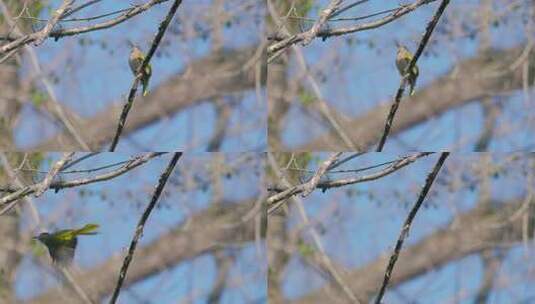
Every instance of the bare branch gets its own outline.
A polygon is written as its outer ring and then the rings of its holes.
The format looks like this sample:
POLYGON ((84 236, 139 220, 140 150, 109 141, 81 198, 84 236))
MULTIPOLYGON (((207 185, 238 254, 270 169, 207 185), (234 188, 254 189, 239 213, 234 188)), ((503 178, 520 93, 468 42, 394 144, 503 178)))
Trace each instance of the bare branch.
POLYGON ((137 225, 135 233, 129 248, 128 253, 125 258, 122 266, 120 272, 118 281, 109 303, 114 304, 117 300, 129 266, 134 254, 138 242, 141 237, 146 222, 151 212, 154 208, 166 184, 169 177, 176 165, 176 164, 182 155, 182 152, 175 152, 166 169, 160 177, 156 188, 149 204, 143 213, 137 225))
POLYGON ((66 152, 68 153, 64 153, 62 158, 53 165, 49 172, 43 180, 42 182, 37 185, 37 188, 34 195, 37 197, 41 196, 50 186, 50 185, 55 177, 64 166, 69 162, 70 162, 75 153, 73 152, 66 152))
POLYGON ((65 12, 70 9, 75 0, 64 0, 61 6, 53 13, 53 17, 49 20, 43 29, 35 34, 36 34, 34 45, 38 46, 43 43, 43 42, 50 34, 53 28, 57 23, 65 12))
POLYGON ((333 153, 328 159, 324 161, 315 173, 313 177, 306 183, 303 186, 303 191, 302 196, 305 197, 309 195, 317 186, 321 178, 326 172, 331 165, 340 157, 342 153, 340 152, 336 152, 338 153, 333 153))
POLYGON ((408 235, 412 222, 424 200, 441 168, 446 159, 449 155, 449 152, 443 152, 440 157, 433 169, 426 179, 426 182, 420 193, 418 198, 415 204, 409 213, 409 214, 402 227, 401 232, 399 237, 394 251, 391 257, 385 273, 383 282, 375 301, 376 304, 380 304, 385 291, 391 276, 393 269, 398 258, 403 245, 404 240, 408 235))
POLYGON ((342 2, 342 0, 332 0, 329 4, 321 13, 318 20, 314 24, 311 29, 304 33, 303 34, 303 41, 302 43, 304 47, 309 44, 318 34, 320 30, 330 16, 334 14, 339 6, 342 2))

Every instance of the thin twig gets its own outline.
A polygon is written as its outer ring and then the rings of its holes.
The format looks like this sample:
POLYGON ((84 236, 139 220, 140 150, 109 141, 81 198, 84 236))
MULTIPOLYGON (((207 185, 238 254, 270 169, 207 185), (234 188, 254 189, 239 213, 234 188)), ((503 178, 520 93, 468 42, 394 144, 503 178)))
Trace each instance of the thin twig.
POLYGON ((324 161, 309 181, 303 185, 303 189, 302 196, 305 197, 309 195, 317 186, 321 178, 326 172, 331 165, 341 156, 342 152, 336 152, 338 153, 333 153, 328 159, 324 161))
POLYGON ((157 34, 154 38, 150 49, 143 61, 136 74, 136 76, 131 87, 127 101, 122 110, 116 132, 109 150, 111 152, 115 151, 117 145, 126 121, 129 112, 134 102, 137 89, 144 70, 145 70, 159 45, 167 29, 169 24, 176 12, 178 8, 182 2, 182 0, 175 0, 170 9, 167 15, 164 20, 160 23, 157 34))
POLYGON ((321 12, 319 17, 310 30, 309 30, 303 34, 303 40, 302 45, 305 46, 309 44, 318 34, 320 30, 326 22, 329 17, 335 13, 338 7, 342 2, 342 0, 331 0, 328 6, 321 12))
MULTIPOLYGON (((7 176, 12 183, 18 187, 24 187, 22 181, 18 178, 17 174, 14 169, 10 166, 9 160, 5 152, 0 152, 0 161, 5 172, 7 176)), ((28 206, 30 213, 31 217, 33 220, 33 226, 29 227, 32 229, 40 225, 41 220, 38 212, 35 206, 35 203, 31 197, 25 197, 21 200, 28 206)), ((19 167, 23 167, 24 160, 23 160, 19 167)))
POLYGON ((386 122, 383 134, 381 138, 378 146, 376 150, 377 152, 381 152, 383 148, 390 130, 397 110, 401 101, 402 96, 407 82, 407 77, 408 71, 412 71, 415 66, 418 59, 423 52, 424 49, 430 38, 432 33, 438 22, 441 16, 449 3, 449 0, 443 0, 432 19, 428 24, 426 28, 426 31, 420 42, 417 50, 414 56, 405 70, 406 72, 402 79, 401 79, 399 88, 395 97, 395 101, 391 107, 386 122))
POLYGON ((102 152, 90 152, 92 153, 87 153, 87 154, 80 157, 70 162, 63 167, 62 173, 64 173, 64 169, 65 170, 83 161, 100 154, 102 152))
POLYGON ((74 290, 75 292, 85 304, 95 304, 89 297, 87 294, 76 281, 73 277, 68 269, 60 266, 59 268, 65 279, 71 286, 74 290))
POLYGON ((369 1, 370 0, 358 0, 339 9, 331 15, 328 21, 332 21, 332 17, 333 18, 354 7, 362 4, 369 1))
POLYGON ((137 225, 134 236, 132 240, 127 254, 123 262, 120 272, 118 281, 109 303, 113 304, 117 301, 122 285, 127 273, 128 268, 132 259, 138 242, 141 237, 146 222, 151 212, 154 208, 164 188, 169 177, 178 161, 182 155, 182 152, 176 152, 168 165, 166 169, 160 177, 156 188, 149 204, 143 213, 137 225))
POLYGON ((79 6, 67 11, 61 16, 61 20, 62 22, 66 20, 64 19, 83 9, 90 6, 102 1, 103 0, 91 0, 79 6))
POLYGON ((426 179, 426 182, 420 193, 418 198, 415 204, 409 213, 403 225, 394 251, 390 258, 389 263, 387 267, 382 285, 378 294, 375 301, 375 304, 380 304, 391 276, 393 269, 398 258, 403 245, 404 241, 408 235, 412 222, 429 191, 437 175, 446 159, 449 155, 449 152, 443 152, 435 165, 433 169, 426 179))
POLYGON ((38 46, 43 43, 43 42, 50 34, 53 28, 68 9, 71 7, 75 0, 64 0, 62 4, 53 14, 52 18, 50 19, 42 30, 36 33, 37 35, 35 39, 34 46, 38 46))
POLYGON ((50 186, 50 185, 55 177, 64 166, 69 162, 70 162, 75 153, 73 152, 68 152, 64 153, 62 158, 54 164, 46 176, 40 184, 38 184, 34 196, 37 197, 41 196, 50 186))

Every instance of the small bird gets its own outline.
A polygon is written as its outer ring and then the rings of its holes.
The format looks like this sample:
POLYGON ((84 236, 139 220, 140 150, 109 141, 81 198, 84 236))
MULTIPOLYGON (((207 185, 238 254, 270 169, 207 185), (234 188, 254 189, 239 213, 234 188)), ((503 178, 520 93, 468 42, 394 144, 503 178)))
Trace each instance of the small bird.
MULTIPOLYGON (((139 47, 133 45, 129 58, 129 64, 133 74, 137 77, 138 70, 141 66, 145 58, 145 56, 139 47)), ((143 96, 146 96, 148 92, 148 87, 150 76, 151 78, 152 70, 150 63, 149 62, 142 73, 141 81, 143 88, 143 96)))
POLYGON ((96 224, 86 224, 85 226, 79 229, 68 229, 62 230, 52 233, 44 232, 33 238, 38 240, 44 244, 47 247, 53 262, 63 266, 69 266, 72 262, 77 244, 77 235, 93 235, 98 233, 95 230, 100 226, 96 224))
MULTIPOLYGON (((405 75, 405 70, 408 66, 413 57, 413 55, 404 45, 398 44, 396 63, 397 68, 401 76, 404 77, 405 75)), ((414 95, 415 91, 415 86, 417 78, 419 74, 419 69, 415 64, 411 71, 408 71, 408 75, 407 79, 409 83, 410 87, 410 96, 414 95)))

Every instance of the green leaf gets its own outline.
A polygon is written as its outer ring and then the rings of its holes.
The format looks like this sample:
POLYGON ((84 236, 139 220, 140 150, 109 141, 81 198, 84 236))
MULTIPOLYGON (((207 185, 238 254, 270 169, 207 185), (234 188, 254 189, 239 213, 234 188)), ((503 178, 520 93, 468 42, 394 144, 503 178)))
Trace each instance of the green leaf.
POLYGON ((299 241, 298 242, 298 246, 297 248, 300 255, 306 258, 311 257, 314 253, 315 251, 313 246, 304 242, 301 240, 299 241))
POLYGON ((46 94, 38 90, 34 89, 32 89, 30 94, 30 98, 35 107, 39 108, 43 103, 46 100, 47 96, 46 94))
POLYGON ((298 94, 298 97, 302 104, 305 106, 311 105, 316 99, 313 93, 307 90, 302 89, 298 94))

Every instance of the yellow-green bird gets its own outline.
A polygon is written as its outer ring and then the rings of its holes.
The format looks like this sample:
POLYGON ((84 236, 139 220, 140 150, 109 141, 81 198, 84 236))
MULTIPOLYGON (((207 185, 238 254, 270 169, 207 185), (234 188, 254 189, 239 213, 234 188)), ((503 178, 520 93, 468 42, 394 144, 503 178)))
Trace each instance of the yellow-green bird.
MULTIPOLYGON (((138 70, 141 66, 145 58, 144 54, 139 47, 134 45, 130 53, 129 60, 129 64, 133 74, 137 77, 138 70)), ((151 78, 152 70, 150 63, 149 63, 142 72, 141 81, 143 88, 143 96, 146 96, 148 92, 148 87, 150 76, 151 78)))
POLYGON ((47 247, 53 262, 63 266, 67 266, 71 264, 74 257, 75 251, 77 244, 77 235, 93 235, 98 233, 95 230, 100 226, 96 224, 86 224, 85 226, 79 229, 69 229, 61 230, 52 233, 44 232, 38 235, 35 239, 41 242, 47 247))
MULTIPOLYGON (((405 73, 405 70, 408 66, 413 57, 413 55, 404 45, 398 44, 396 63, 397 68, 401 76, 404 77, 405 73)), ((407 79, 409 83, 410 89, 410 96, 414 95, 416 81, 419 74, 419 69, 415 64, 411 71, 408 71, 408 75, 407 79)))

